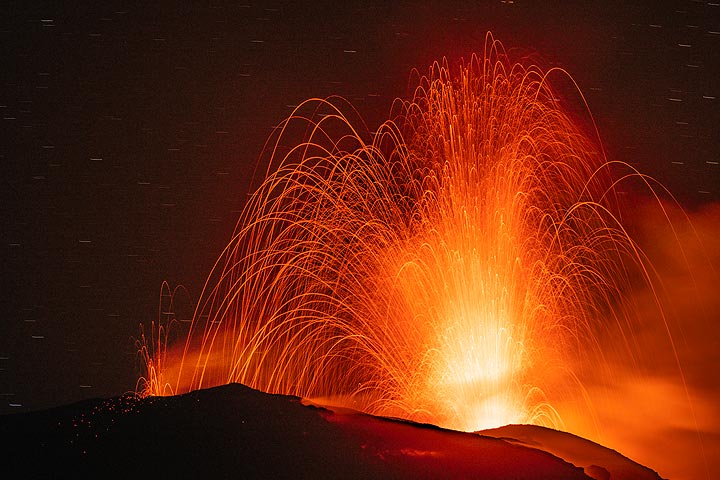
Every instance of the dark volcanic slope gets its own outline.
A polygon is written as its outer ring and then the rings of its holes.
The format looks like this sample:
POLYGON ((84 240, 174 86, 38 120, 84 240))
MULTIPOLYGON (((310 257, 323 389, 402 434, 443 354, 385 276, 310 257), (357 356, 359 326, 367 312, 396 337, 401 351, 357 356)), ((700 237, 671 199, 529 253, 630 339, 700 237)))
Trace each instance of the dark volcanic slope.
POLYGON ((504 439, 513 443, 534 447, 553 454, 575 465, 584 467, 585 473, 598 480, 608 479, 617 480, 662 480, 658 473, 624 456, 616 451, 572 434, 534 425, 508 425, 503 427, 480 431, 481 435, 504 439))
POLYGON ((589 479, 582 470, 546 452, 502 440, 358 414, 340 414, 302 404, 297 398, 263 393, 235 384, 173 397, 138 400, 128 396, 109 400, 85 402, 45 411, 0 417, 0 430, 3 446, 0 456, 0 478, 113 476, 118 478, 131 476, 173 478, 216 477, 321 478, 405 478, 564 479, 589 479))

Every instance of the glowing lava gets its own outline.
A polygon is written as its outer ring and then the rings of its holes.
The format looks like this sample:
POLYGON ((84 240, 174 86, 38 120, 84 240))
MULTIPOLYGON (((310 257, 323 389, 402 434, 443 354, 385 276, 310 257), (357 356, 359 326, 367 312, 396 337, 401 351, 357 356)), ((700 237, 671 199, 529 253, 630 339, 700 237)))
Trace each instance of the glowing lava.
POLYGON ((271 141, 271 160, 266 179, 247 204, 234 235, 209 275, 181 353, 171 356, 159 335, 144 349, 147 373, 140 387, 147 394, 177 393, 236 381, 264 391, 316 398, 379 415, 400 417, 463 430, 476 430, 518 422, 561 427, 563 422, 551 404, 560 398, 578 397, 580 364, 599 371, 604 368, 596 339, 599 330, 616 329, 621 345, 631 337, 623 300, 630 277, 625 265, 641 264, 637 250, 617 220, 612 177, 601 149, 568 117, 547 81, 550 76, 567 74, 509 62, 500 44, 489 37, 484 54, 456 67, 436 63, 420 81, 412 100, 395 103, 396 117, 370 136, 342 113, 347 106, 340 99, 310 100, 299 106, 271 141))

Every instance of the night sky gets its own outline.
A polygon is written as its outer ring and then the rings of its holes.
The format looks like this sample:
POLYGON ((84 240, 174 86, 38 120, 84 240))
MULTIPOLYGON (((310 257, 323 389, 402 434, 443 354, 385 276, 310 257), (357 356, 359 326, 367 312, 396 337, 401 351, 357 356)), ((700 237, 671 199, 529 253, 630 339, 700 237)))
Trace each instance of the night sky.
POLYGON ((54 2, 7 2, 0 13, 0 187, 2 287, 0 291, 0 413, 18 412, 134 390, 138 371, 133 340, 139 325, 157 319, 162 280, 187 287, 186 310, 190 310, 215 259, 228 240, 253 182, 253 173, 265 141, 274 127, 304 98, 343 95, 357 108, 372 129, 387 118, 393 98, 407 95, 411 68, 425 72, 430 63, 445 56, 452 62, 482 50, 486 32, 490 29, 516 59, 530 55, 546 67, 559 65, 570 72, 586 97, 610 159, 624 160, 660 180, 691 212, 720 199, 720 5, 712 2, 684 1, 663 8, 650 1, 640 5, 539 6, 537 2, 401 2, 393 7, 378 3, 313 2, 312 8, 275 2, 253 3, 217 1, 195 8, 180 2, 141 8, 128 2, 92 2, 93 6, 59 6, 54 2))

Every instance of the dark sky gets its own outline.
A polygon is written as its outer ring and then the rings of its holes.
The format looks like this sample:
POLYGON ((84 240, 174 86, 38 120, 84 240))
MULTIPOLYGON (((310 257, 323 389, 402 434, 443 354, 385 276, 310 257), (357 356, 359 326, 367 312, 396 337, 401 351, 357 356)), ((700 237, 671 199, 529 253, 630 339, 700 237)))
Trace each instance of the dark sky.
POLYGON ((514 56, 538 55, 545 66, 561 66, 571 72, 587 99, 610 158, 629 162, 663 182, 688 209, 720 199, 720 6, 712 2, 641 2, 588 2, 583 6, 535 5, 543 2, 398 2, 360 2, 350 7, 341 2, 313 2, 311 8, 271 1, 261 4, 219 0, 198 8, 165 2, 150 8, 123 2, 88 2, 93 6, 32 2, 7 2, 0 13, 0 187, 2 287, 0 291, 0 413, 39 408, 92 397, 116 395, 135 388, 136 371, 134 340, 139 324, 157 319, 161 282, 186 285, 194 302, 214 261, 229 238, 249 190, 255 164, 270 130, 304 99, 338 94, 350 99, 372 128, 388 117, 392 98, 408 94, 409 71, 415 66, 424 72, 430 63, 446 55, 451 62, 482 49, 486 31, 492 30, 514 56))

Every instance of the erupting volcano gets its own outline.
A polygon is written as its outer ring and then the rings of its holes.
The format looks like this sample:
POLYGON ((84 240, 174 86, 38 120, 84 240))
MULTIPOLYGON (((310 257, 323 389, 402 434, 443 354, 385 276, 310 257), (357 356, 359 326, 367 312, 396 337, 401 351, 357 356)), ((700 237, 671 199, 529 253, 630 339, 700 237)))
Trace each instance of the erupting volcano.
POLYGON ((267 392, 298 396, 316 402, 471 432, 520 422, 564 429, 563 411, 557 405, 570 403, 593 419, 593 403, 584 392, 583 378, 613 375, 597 338, 614 336, 616 354, 634 358, 632 280, 653 284, 645 257, 622 223, 617 189, 624 176, 643 178, 628 165, 607 160, 596 133, 584 131, 593 122, 582 100, 576 108, 587 113, 577 119, 552 85, 554 79, 570 80, 566 71, 511 62, 500 43, 488 35, 484 52, 463 63, 437 62, 419 80, 411 98, 394 102, 391 119, 371 133, 342 98, 314 99, 301 103, 268 142, 269 163, 265 180, 248 201, 231 239, 208 278, 182 345, 167 345, 168 329, 182 331, 182 324, 154 326, 151 337, 140 340, 145 371, 137 389, 144 395, 176 394, 236 382, 267 392))

